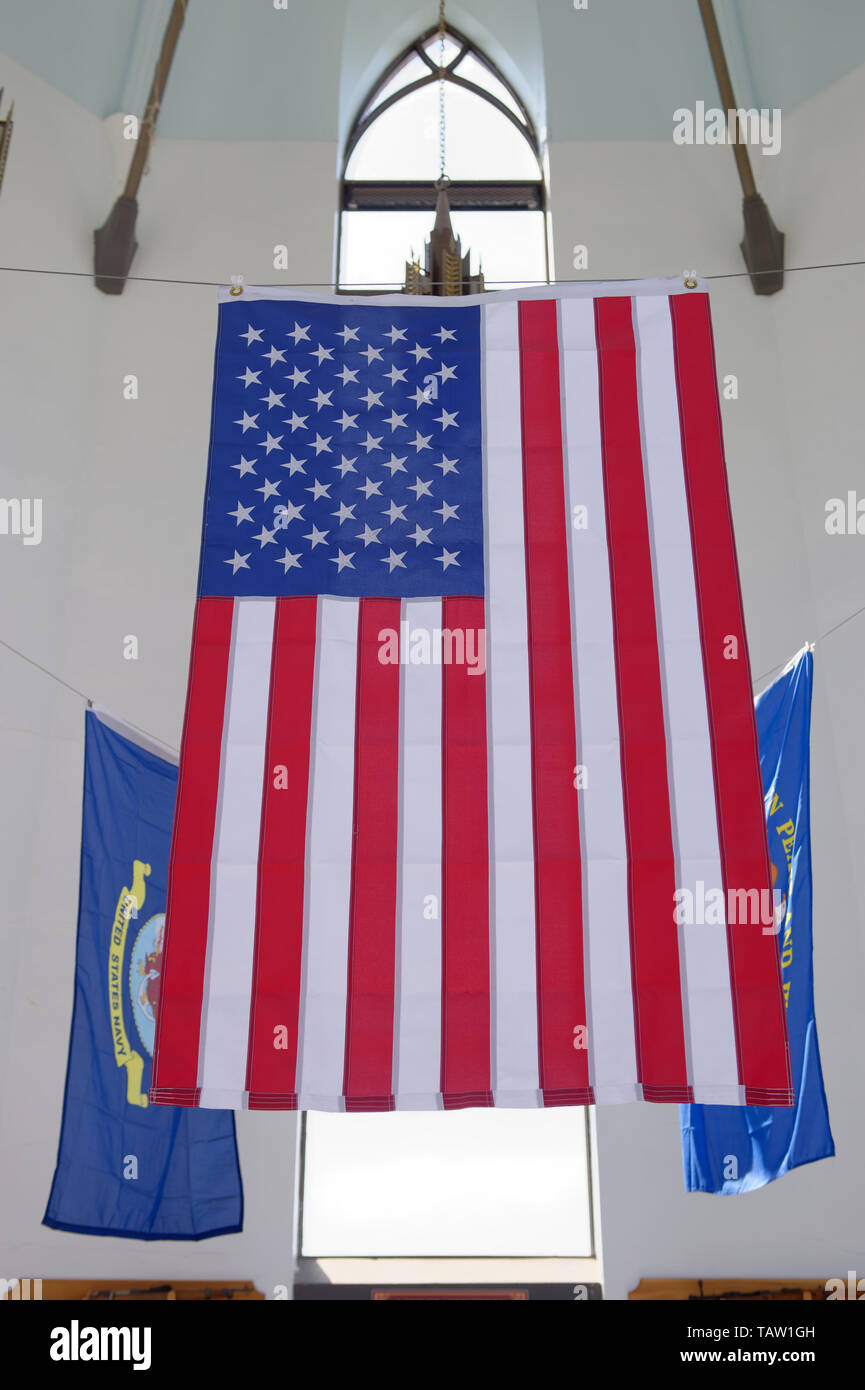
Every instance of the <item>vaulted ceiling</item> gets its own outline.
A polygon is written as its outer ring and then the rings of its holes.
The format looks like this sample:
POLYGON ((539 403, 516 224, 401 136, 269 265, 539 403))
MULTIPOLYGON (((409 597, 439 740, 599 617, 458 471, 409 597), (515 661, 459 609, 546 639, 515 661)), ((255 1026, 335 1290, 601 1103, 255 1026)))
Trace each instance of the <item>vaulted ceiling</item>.
MULTIPOLYGON (((382 67, 416 34, 436 22, 435 0, 288 0, 284 11, 268 0, 191 0, 160 121, 161 137, 262 140, 336 140, 343 136, 366 90, 382 67)), ((592 0, 579 12, 569 0, 452 0, 447 13, 454 23, 487 50, 512 79, 552 140, 668 139, 675 107, 718 100, 695 0, 592 0)), ((99 116, 142 111, 171 0, 0 0, 0 50, 99 116)), ((792 110, 865 61, 865 3, 853 0, 715 0, 739 103, 792 110)))

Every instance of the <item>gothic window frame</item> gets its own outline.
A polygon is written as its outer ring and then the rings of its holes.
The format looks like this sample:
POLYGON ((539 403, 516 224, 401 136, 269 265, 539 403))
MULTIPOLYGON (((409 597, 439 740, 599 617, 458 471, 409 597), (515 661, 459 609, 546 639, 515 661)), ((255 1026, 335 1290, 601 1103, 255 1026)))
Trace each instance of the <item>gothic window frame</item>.
MULTIPOLYGON (((451 180, 447 189, 452 211, 534 211, 543 213, 544 235, 544 261, 548 280, 550 271, 547 188, 544 176, 544 150, 535 125, 520 94, 481 47, 449 23, 445 34, 458 50, 444 67, 444 79, 486 101, 507 118, 525 139, 538 166, 538 179, 502 180, 451 180), (494 93, 455 70, 466 57, 474 58, 507 92, 519 115, 494 93)), ((340 192, 336 256, 337 278, 341 276, 343 228, 343 213, 359 211, 435 211, 437 190, 429 180, 352 179, 346 176, 350 161, 361 139, 384 112, 410 94, 440 81, 439 67, 425 47, 439 34, 435 25, 421 33, 390 62, 369 89, 358 110, 345 143, 340 174, 340 192), (428 71, 383 98, 381 94, 409 62, 420 57, 428 71)))

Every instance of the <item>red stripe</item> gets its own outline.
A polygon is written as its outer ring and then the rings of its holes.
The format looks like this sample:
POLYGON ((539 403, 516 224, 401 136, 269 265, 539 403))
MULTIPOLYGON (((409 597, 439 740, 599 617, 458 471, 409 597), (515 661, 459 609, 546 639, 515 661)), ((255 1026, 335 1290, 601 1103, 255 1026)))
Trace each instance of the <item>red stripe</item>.
MULTIPOLYGON (((670 297, 684 466, 689 512, 715 780, 721 861, 725 890, 753 888, 770 893, 770 873, 750 669, 727 484, 708 297, 703 293, 670 297), (736 639, 737 657, 729 659, 729 638, 736 639)), ((746 1087, 747 1104, 784 1104, 792 1101, 788 1046, 778 950, 773 934, 763 934, 761 923, 727 925, 740 1083, 746 1087), (758 1094, 778 1097, 773 1100, 756 1100, 758 1094)))
POLYGON ((219 784, 223 728, 232 630, 233 600, 224 598, 201 598, 196 605, 169 870, 161 986, 150 1096, 155 1103, 197 1104, 199 1045, 210 902, 211 866, 219 784), (182 1101, 166 1099, 166 1091, 188 1097, 182 1101))
POLYGON ((588 1051, 574 1046, 576 1028, 586 1026, 579 812, 578 793, 574 785, 576 762, 575 701, 561 411, 556 301, 525 301, 519 307, 523 467, 535 865, 536 943, 540 1084, 546 1104, 562 1103, 561 1095, 579 1092, 590 1102, 588 1051))
MULTIPOLYGON (((486 675, 471 673, 466 661, 442 662, 442 1018, 441 1089, 445 1108, 492 1104, 490 1060, 491 1044, 490 1009, 489 867, 487 799, 486 675)), ((483 630, 485 622, 483 598, 449 596, 442 601, 443 631, 483 630)))
POLYGON ((316 598, 280 598, 276 600, 263 792, 247 1078, 250 1109, 278 1103, 282 1109, 296 1104, 296 1074, 304 910, 305 852, 316 641, 316 598))
POLYGON ((401 603, 397 598, 363 598, 359 602, 355 756, 353 850, 351 880, 344 1090, 346 1110, 388 1109, 392 1104, 397 885, 400 665, 379 661, 382 629, 400 632, 401 603))
POLYGON ((612 297, 595 300, 603 467, 610 567, 628 871, 631 952, 638 1073, 646 1098, 685 1101, 692 1099, 688 1083, 675 905, 676 875, 668 782, 666 740, 638 406, 636 356, 630 297, 612 297))

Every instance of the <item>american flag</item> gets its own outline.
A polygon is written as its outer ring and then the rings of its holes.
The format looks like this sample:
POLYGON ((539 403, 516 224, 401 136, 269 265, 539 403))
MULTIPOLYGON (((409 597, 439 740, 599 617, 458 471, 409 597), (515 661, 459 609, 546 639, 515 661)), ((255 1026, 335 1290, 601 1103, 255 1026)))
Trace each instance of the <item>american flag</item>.
POLYGON ((778 953, 773 933, 768 857, 749 668, 725 471, 707 288, 680 280, 576 286, 448 299, 319 297, 269 289, 221 292, 207 497, 168 894, 164 965, 150 1100, 157 1103, 231 1108, 365 1110, 548 1106, 629 1101, 790 1104, 792 1096, 778 953))

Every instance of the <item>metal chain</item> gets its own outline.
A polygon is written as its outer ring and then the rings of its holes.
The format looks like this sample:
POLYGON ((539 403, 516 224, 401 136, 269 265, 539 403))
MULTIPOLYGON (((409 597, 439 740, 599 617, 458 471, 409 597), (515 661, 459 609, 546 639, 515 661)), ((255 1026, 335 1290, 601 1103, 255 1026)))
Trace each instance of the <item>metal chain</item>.
POLYGON ((444 179, 446 175, 446 133, 444 60, 446 31, 445 22, 445 0, 440 0, 438 33, 439 41, 439 133, 440 179, 444 179))

